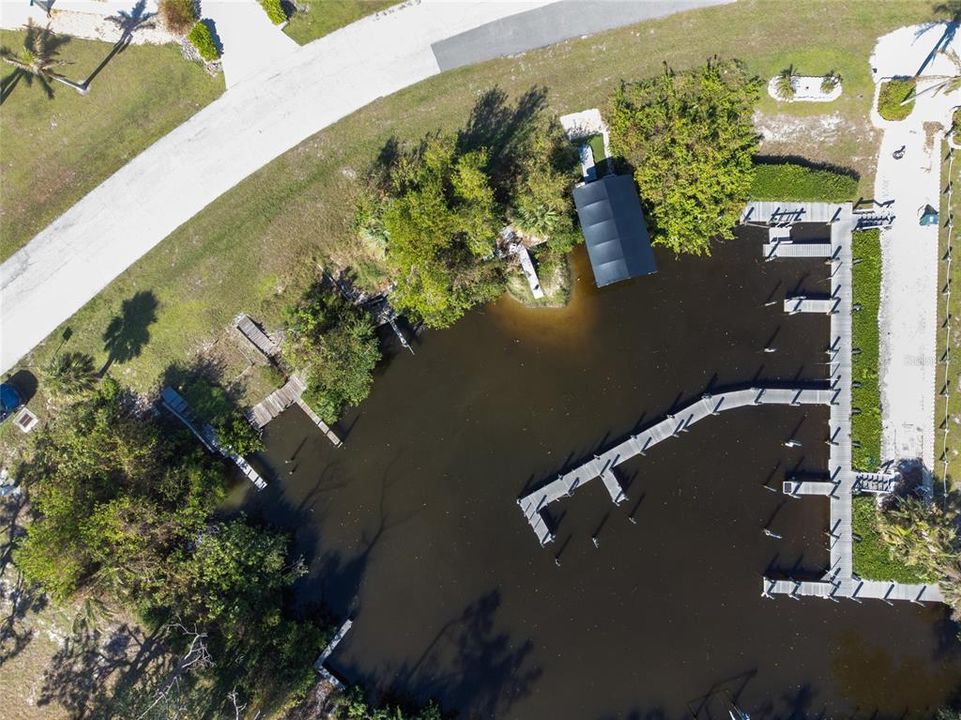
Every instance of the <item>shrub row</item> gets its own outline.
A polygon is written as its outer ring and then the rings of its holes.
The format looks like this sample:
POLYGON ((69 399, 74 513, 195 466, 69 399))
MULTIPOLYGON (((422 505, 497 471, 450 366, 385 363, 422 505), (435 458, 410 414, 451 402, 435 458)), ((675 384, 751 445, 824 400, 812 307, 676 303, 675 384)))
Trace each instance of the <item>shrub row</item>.
POLYGON ((281 0, 260 0, 261 5, 265 11, 268 17, 276 26, 286 22, 287 18, 282 6, 281 0))
POLYGON ((196 23, 188 35, 188 39, 205 61, 214 61, 220 57, 220 53, 209 26, 202 21, 196 23))
POLYGON ((852 256, 858 260, 852 269, 853 303, 861 308, 852 315, 852 346, 860 349, 860 353, 852 355, 852 381, 860 382, 860 387, 852 387, 852 406, 860 412, 852 417, 852 440, 859 442, 861 447, 852 447, 852 461, 855 468, 870 471, 875 470, 880 462, 881 447, 881 407, 878 371, 879 363, 879 330, 878 319, 880 302, 881 266, 880 231, 875 229, 853 233, 852 256))
POLYGON ((850 175, 826 169, 817 169, 794 163, 757 163, 755 167, 755 175, 749 196, 754 200, 779 200, 841 202, 853 200, 857 197, 858 180, 850 175))

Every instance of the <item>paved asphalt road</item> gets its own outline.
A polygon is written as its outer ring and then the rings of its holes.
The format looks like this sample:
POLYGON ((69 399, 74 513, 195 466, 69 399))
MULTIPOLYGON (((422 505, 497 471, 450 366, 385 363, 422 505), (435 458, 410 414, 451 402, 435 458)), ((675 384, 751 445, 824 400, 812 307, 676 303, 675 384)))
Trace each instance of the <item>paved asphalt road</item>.
MULTIPOLYGON (((483 30, 499 38, 496 52, 516 52, 524 48, 570 37, 572 24, 580 16, 579 34, 585 34, 588 20, 573 2, 542 15, 528 12, 551 4, 550 0, 468 1, 421 0, 362 20, 289 53, 281 64, 240 80, 204 109, 140 154, 71 208, 0 266, 0 372, 5 372, 113 280, 176 229, 245 178, 303 140, 380 97, 391 94, 443 71, 432 49, 447 38, 462 36, 462 42, 443 51, 446 63, 461 64, 471 52, 475 58, 483 41, 464 34, 523 12, 521 26, 483 30)), ((635 22, 638 5, 660 14, 694 6, 689 0, 670 3, 587 3, 604 27, 635 22)))

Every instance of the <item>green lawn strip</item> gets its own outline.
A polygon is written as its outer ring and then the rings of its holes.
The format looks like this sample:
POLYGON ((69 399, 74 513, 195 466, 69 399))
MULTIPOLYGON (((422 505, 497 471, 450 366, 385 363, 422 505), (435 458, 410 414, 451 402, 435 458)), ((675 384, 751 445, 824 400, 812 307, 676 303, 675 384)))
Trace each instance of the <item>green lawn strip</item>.
POLYGON ((397 3, 399 0, 297 0, 296 5, 299 9, 294 11, 284 32, 301 45, 321 37, 364 17, 380 11, 397 3))
MULTIPOLYGON (((534 87, 546 87, 549 110, 561 114, 604 104, 622 78, 635 79, 663 72, 663 61, 679 70, 702 64, 711 54, 742 59, 749 71, 761 74, 772 56, 803 50, 812 25, 821 27, 818 41, 865 65, 878 35, 928 17, 928 5, 888 2, 869 12, 858 4, 833 7, 835 22, 821 28, 822 9, 815 5, 746 1, 681 14, 527 53, 521 58, 507 58, 447 72, 375 102, 298 145, 211 204, 123 274, 67 323, 75 332, 65 349, 93 352, 101 363, 104 357, 101 334, 122 302, 139 290, 151 290, 158 299, 157 321, 150 328, 150 341, 139 356, 111 370, 134 389, 151 388, 165 367, 211 345, 224 346, 231 317, 244 310, 274 328, 280 323, 282 307, 301 293, 322 265, 328 268, 361 267, 372 277, 384 268, 382 259, 351 232, 354 199, 362 186, 364 171, 391 136, 414 141, 433 131, 449 132, 463 126, 481 93, 496 85, 514 99, 534 87), (646 52, 639 57, 634 51, 639 31, 644 33, 646 52)), ((815 161, 847 167, 852 147, 873 158, 877 150, 855 132, 841 129, 835 138, 819 144, 815 161)), ((866 118, 871 99, 851 93, 841 105, 831 104, 832 111, 866 118)), ((25 362, 41 364, 57 347, 62 327, 25 362)), ((810 155, 807 142, 786 148, 783 154, 810 155)), ((237 364, 227 371, 239 374, 247 364, 236 351, 237 364)))
MULTIPOLYGON (((946 453, 948 482, 957 489, 961 489, 961 261, 961 248, 957 226, 950 236, 946 225, 942 221, 939 234, 937 359, 935 389, 938 394, 936 398, 935 425, 938 429, 935 448, 935 473, 940 480, 944 474, 944 466, 941 458, 943 435, 940 425, 945 418, 945 408, 948 415, 946 453), (951 291, 947 307, 945 303, 946 297, 941 291, 950 283, 951 291), (944 259, 950 245, 953 257, 950 266, 944 259), (947 348, 950 348, 949 363, 941 362, 947 348), (948 332, 944 327, 947 312, 950 316, 948 332), (947 396, 942 395, 942 388, 948 391, 947 396)), ((947 159, 942 166, 942 188, 951 180, 956 188, 961 188, 961 151, 955 150, 953 166, 949 174, 947 159)), ((956 217, 961 217, 961 192, 956 189, 951 195, 949 206, 948 194, 941 194, 940 218, 947 218, 951 212, 956 217)))
POLYGON ((888 544, 883 540, 878 531, 877 509, 873 496, 857 496, 853 499, 852 512, 852 532, 861 540, 856 540, 853 545, 853 565, 855 574, 862 579, 888 581, 916 584, 934 581, 926 577, 916 568, 907 566, 901 562, 891 558, 888 544))
POLYGON ((782 200, 805 201, 840 202, 851 201, 857 198, 858 188, 858 180, 850 175, 826 169, 813 168, 794 163, 765 163, 755 165, 756 175, 749 196, 755 200, 782 200))
POLYGON ((915 83, 914 79, 894 79, 882 83, 879 94, 878 103, 878 111, 883 119, 891 121, 902 120, 908 116, 914 107, 914 101, 913 96, 909 102, 903 103, 914 91, 915 83))
MULTIPOLYGON (((115 55, 95 78, 86 97, 54 82, 55 98, 49 100, 36 81, 30 88, 22 79, 4 102, 0 119, 0 170, 4 182, 0 183, 0 260, 6 259, 32 237, 137 154, 219 96, 224 91, 223 76, 211 77, 198 65, 185 60, 176 46, 131 45, 115 55)), ((82 81, 107 57, 113 46, 108 43, 71 39, 60 48, 59 58, 69 63, 57 69, 76 81, 82 81)), ((1 31, 0 44, 15 50, 22 47, 23 32, 1 31)))
POLYGON ((852 439, 861 445, 852 447, 852 461, 855 468, 870 471, 875 470, 880 461, 881 415, 880 408, 880 392, 878 375, 879 353, 879 334, 878 317, 880 301, 881 267, 881 254, 878 229, 853 232, 852 254, 857 261, 852 270, 853 303, 862 309, 852 313, 852 346, 860 349, 860 353, 852 355, 852 380, 861 384, 852 388, 852 406, 861 412, 852 416, 852 439))

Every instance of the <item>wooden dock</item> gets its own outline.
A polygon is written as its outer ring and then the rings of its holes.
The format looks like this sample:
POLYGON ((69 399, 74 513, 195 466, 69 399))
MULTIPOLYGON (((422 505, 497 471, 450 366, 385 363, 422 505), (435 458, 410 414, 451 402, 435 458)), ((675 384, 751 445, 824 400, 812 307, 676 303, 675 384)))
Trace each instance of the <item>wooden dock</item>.
POLYGON ((209 451, 217 453, 231 460, 250 481, 260 490, 264 489, 267 485, 258 472, 242 457, 220 443, 212 426, 206 423, 202 424, 194 418, 193 414, 184 398, 172 388, 166 386, 161 392, 161 404, 183 423, 204 445, 209 451))
POLYGON ((766 261, 782 258, 831 258, 834 250, 830 243, 818 242, 795 242, 783 240, 763 244, 763 256, 766 261))
POLYGON ((275 362, 280 353, 280 348, 258 325, 253 322, 249 316, 244 313, 240 313, 234 320, 234 324, 236 328, 244 338, 270 362, 275 362))
POLYGON ((343 639, 352 626, 352 620, 349 619, 345 621, 314 663, 315 670, 327 681, 339 689, 343 687, 341 680, 328 670, 325 665, 330 656, 343 639))
POLYGON ((807 313, 824 314, 830 314, 835 312, 841 300, 836 297, 822 298, 818 298, 806 296, 792 296, 784 299, 783 306, 784 312, 791 314, 807 313))
POLYGON ((554 540, 542 511, 551 503, 571 495, 575 490, 596 477, 601 478, 613 502, 618 505, 627 497, 613 472, 614 467, 638 455, 644 455, 660 442, 679 436, 703 419, 735 408, 769 405, 803 406, 808 405, 831 405, 836 399, 839 391, 830 389, 750 387, 702 397, 629 438, 522 497, 517 502, 542 546, 554 540))
POLYGON ((944 602, 943 594, 937 584, 908 584, 889 581, 877 581, 852 578, 845 580, 800 581, 787 579, 775 580, 764 577, 762 581, 762 597, 772 598, 776 595, 786 595, 795 599, 803 597, 813 597, 837 601, 844 598, 859 602, 865 599, 879 599, 890 604, 894 601, 908 601, 920 604, 926 602, 944 602))
POLYGON ((740 219, 741 223, 760 224, 771 226, 787 226, 797 223, 834 223, 845 219, 853 213, 852 203, 797 202, 781 201, 755 201, 747 203, 740 219))
POLYGON ((255 427, 260 429, 292 405, 296 404, 324 434, 332 443, 336 447, 340 447, 343 443, 336 434, 302 399, 302 395, 306 388, 306 384, 302 373, 294 373, 283 386, 270 394, 250 410, 248 418, 255 427))

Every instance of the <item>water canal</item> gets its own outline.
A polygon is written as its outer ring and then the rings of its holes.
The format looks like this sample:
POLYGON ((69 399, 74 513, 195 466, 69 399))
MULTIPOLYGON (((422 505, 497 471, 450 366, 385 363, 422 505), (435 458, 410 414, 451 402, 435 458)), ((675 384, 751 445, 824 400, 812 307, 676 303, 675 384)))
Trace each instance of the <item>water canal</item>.
POLYGON ((351 681, 420 698, 434 697, 465 718, 585 719, 620 718, 686 718, 689 703, 718 686, 740 691, 741 704, 757 718, 928 716, 961 687, 961 649, 941 607, 760 598, 761 575, 770 567, 818 573, 826 566, 826 499, 789 500, 763 489, 794 469, 824 470, 827 409, 749 408, 715 417, 620 468, 629 479, 629 501, 615 509, 598 481, 562 504, 555 545, 540 549, 514 500, 527 488, 710 388, 748 382, 822 378, 828 318, 784 315, 780 301, 788 290, 825 291, 827 269, 821 260, 760 262, 762 234, 744 230, 737 241, 716 247, 712 259, 658 257, 658 274, 600 291, 593 288, 583 249, 577 251, 574 301, 565 310, 528 310, 507 299, 469 315, 450 331, 424 333, 413 355, 398 351, 378 377, 371 398, 342 421, 347 445, 336 451, 295 407, 269 425, 265 438, 277 481, 250 502, 250 511, 291 530, 312 571, 297 589, 300 601, 324 600, 339 615, 356 619, 331 664, 351 681), (773 540, 760 532, 768 523, 784 540, 773 540), (800 448, 783 447, 791 436, 803 442, 800 448))

